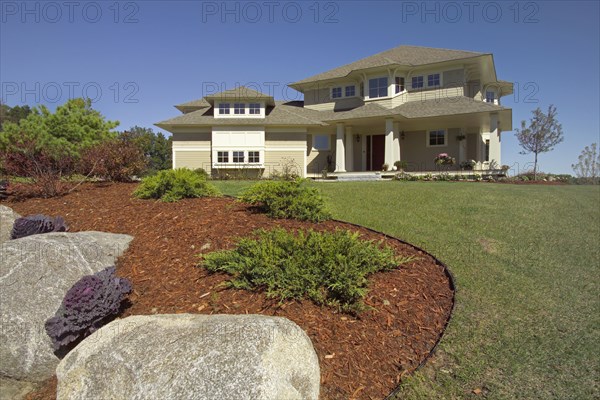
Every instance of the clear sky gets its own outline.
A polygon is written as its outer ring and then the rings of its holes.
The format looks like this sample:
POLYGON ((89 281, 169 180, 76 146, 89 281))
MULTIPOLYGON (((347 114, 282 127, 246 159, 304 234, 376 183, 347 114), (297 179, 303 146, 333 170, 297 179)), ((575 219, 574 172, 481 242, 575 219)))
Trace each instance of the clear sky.
MULTIPOLYGON (((202 97, 205 93, 242 84, 257 86, 277 99, 297 99, 299 93, 285 89, 286 84, 403 44, 493 53, 499 79, 515 82, 515 94, 502 99, 503 106, 513 107, 513 127, 519 127, 521 120, 529 118, 533 109, 556 104, 566 139, 554 151, 540 156, 541 171, 568 174, 584 146, 600 141, 599 105, 600 81, 600 2, 558 1, 433 1, 255 1, 233 2, 211 1, 12 1, 0 0, 0 76, 2 100, 10 106, 44 104, 52 108, 72 97, 88 96, 108 119, 120 121, 122 131, 134 125, 153 127, 153 123, 178 115, 173 105, 202 97)), ((528 169, 533 156, 522 156, 514 132, 504 132, 502 140, 502 162, 520 170, 528 169)))

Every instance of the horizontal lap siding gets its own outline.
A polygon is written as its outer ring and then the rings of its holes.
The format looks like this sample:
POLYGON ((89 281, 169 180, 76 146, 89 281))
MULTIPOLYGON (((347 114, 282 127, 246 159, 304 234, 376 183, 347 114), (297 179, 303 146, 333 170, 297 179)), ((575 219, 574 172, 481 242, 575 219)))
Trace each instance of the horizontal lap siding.
POLYGON ((286 165, 290 165, 296 174, 304 177, 304 163, 305 155, 304 151, 279 151, 266 149, 265 154, 265 169, 264 176, 269 177, 275 171, 281 172, 286 165))
POLYGON ((211 174, 211 154, 210 150, 202 151, 182 151, 174 150, 174 168, 189 168, 191 169, 202 168, 209 174, 211 174))
POLYGON ((296 132, 265 132, 265 146, 267 150, 271 148, 306 148, 306 143, 307 137, 306 133, 296 132))

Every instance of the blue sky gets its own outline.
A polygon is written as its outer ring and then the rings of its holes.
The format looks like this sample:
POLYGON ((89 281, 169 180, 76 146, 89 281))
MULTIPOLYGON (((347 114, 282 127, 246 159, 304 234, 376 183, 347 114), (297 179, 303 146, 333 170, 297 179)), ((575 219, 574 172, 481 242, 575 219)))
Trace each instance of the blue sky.
MULTIPOLYGON (((493 53, 499 78, 515 82, 515 94, 502 99, 504 106, 513 107, 513 127, 519 127, 521 120, 529 118, 533 109, 556 104, 566 139, 555 150, 540 156, 541 170, 568 174, 584 146, 600 141, 599 101, 600 95, 600 2, 554 1, 459 1, 441 2, 401 1, 275 1, 239 2, 203 1, 61 1, 27 2, 1 0, 0 5, 0 79, 2 100, 10 105, 44 104, 52 108, 73 96, 87 95, 108 119, 121 121, 120 130, 136 125, 153 127, 153 123, 175 116, 179 113, 172 105, 199 98, 214 88, 232 88, 237 84, 256 85, 279 99, 297 99, 298 93, 284 88, 286 84, 403 44, 467 50, 493 53)), ((520 170, 528 169, 534 156, 522 156, 514 132, 505 132, 502 139, 502 162, 520 170)))

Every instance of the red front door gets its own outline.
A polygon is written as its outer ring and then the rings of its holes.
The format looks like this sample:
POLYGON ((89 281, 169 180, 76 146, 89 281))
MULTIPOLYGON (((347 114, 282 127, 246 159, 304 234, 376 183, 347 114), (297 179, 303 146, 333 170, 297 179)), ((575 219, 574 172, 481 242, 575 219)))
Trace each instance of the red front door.
POLYGON ((367 137, 367 171, 381 171, 383 165, 385 161, 385 135, 372 135, 367 137))

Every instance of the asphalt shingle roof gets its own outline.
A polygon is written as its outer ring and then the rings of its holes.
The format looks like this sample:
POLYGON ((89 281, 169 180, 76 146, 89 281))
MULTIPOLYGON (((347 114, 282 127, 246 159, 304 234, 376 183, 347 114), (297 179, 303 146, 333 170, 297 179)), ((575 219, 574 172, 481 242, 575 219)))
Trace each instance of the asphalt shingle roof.
POLYGON ((325 80, 345 77, 353 71, 358 70, 389 65, 412 66, 419 66, 441 62, 469 58, 480 56, 486 54, 476 52, 466 51, 403 45, 362 59, 330 70, 290 84, 289 86, 293 87, 297 85, 325 80))

